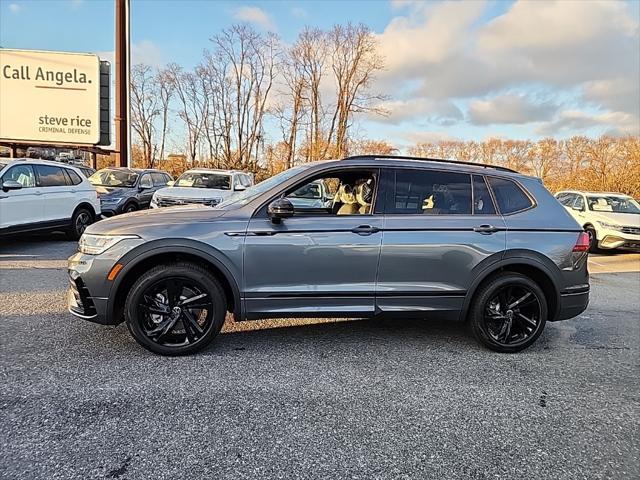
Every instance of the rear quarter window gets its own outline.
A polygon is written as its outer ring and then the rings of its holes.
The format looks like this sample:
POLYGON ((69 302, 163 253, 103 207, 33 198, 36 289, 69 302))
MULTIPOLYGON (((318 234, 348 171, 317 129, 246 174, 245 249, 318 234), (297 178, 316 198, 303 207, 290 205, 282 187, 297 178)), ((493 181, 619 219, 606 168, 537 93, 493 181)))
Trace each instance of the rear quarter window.
POLYGON ((531 208, 534 205, 529 197, 517 183, 509 179, 494 177, 488 177, 488 181, 494 194, 500 214, 511 214, 531 208))

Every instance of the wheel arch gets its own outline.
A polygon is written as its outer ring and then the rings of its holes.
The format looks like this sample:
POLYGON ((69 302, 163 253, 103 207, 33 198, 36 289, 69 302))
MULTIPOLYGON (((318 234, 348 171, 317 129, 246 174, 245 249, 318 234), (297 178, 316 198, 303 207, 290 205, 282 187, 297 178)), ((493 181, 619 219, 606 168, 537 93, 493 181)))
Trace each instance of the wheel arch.
POLYGON ((527 276, 539 284, 543 291, 548 304, 549 320, 551 321, 557 317, 560 307, 560 294, 562 282, 559 277, 560 271, 550 259, 542 258, 534 252, 523 252, 515 256, 507 257, 491 265, 480 272, 476 277, 467 292, 460 316, 460 320, 465 320, 469 309, 479 287, 491 278, 502 272, 514 272, 527 276), (554 268, 559 271, 554 273, 554 268), (546 263, 552 263, 552 267, 546 263))
POLYGON ((238 284, 230 269, 226 264, 221 253, 196 241, 186 241, 182 239, 165 239, 145 244, 127 253, 117 262, 124 266, 114 281, 107 304, 107 315, 113 325, 122 322, 125 299, 131 287, 141 273, 159 264, 180 261, 189 261, 205 267, 217 278, 223 289, 227 302, 227 310, 232 312, 236 318, 241 318, 243 309, 238 284))
POLYGON ((71 219, 73 219, 73 218, 79 209, 84 208, 88 210, 93 215, 94 221, 96 218, 96 212, 94 208, 90 203, 86 201, 83 201, 80 203, 74 208, 71 219))

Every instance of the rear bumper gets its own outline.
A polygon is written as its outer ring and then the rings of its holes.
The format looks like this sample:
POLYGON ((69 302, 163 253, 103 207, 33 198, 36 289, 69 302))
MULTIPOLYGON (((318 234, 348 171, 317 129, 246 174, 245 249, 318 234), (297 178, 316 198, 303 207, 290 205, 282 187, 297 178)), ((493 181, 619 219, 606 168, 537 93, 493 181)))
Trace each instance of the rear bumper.
POLYGON ((557 321, 569 319, 577 316, 586 310, 589 302, 589 286, 586 290, 577 292, 563 293, 560 296, 558 315, 553 321, 557 321))

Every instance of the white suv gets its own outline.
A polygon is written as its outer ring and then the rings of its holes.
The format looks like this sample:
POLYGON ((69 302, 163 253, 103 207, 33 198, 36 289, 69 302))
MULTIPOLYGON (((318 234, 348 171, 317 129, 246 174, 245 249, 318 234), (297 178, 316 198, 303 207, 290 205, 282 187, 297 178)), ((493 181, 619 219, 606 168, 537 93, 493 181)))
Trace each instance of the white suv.
POLYGON ((0 236, 8 234, 41 230, 64 230, 74 239, 79 238, 85 228, 100 217, 100 203, 95 189, 83 174, 75 167, 57 162, 39 160, 11 159, 0 159, 0 236))
POLYGON ((186 171, 174 182, 170 183, 170 186, 157 190, 154 194, 150 206, 154 208, 190 204, 199 204, 214 206, 226 200, 236 192, 243 191, 254 185, 252 174, 246 172, 231 170, 220 170, 201 168, 186 171))
POLYGON ((570 191, 560 191, 555 196, 558 200, 585 230, 589 235, 591 253, 602 249, 622 249, 634 251, 640 251, 640 205, 632 197, 619 193, 570 191))

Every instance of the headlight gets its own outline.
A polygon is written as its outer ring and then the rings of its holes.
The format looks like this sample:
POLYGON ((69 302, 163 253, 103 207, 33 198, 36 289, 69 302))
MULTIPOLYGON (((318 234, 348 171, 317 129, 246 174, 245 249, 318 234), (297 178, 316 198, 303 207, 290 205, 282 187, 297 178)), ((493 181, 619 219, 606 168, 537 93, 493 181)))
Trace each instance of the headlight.
POLYGON ((618 231, 622 230, 622 226, 616 224, 606 223, 608 222, 597 221, 598 224, 604 228, 618 231))
POLYGON ((97 255, 101 254, 114 245, 122 240, 128 239, 141 238, 136 235, 98 235, 88 234, 84 233, 79 240, 79 252, 92 255, 97 255))
POLYGON ((122 199, 123 201, 123 197, 105 197, 101 198, 101 200, 102 203, 119 203, 122 199))

